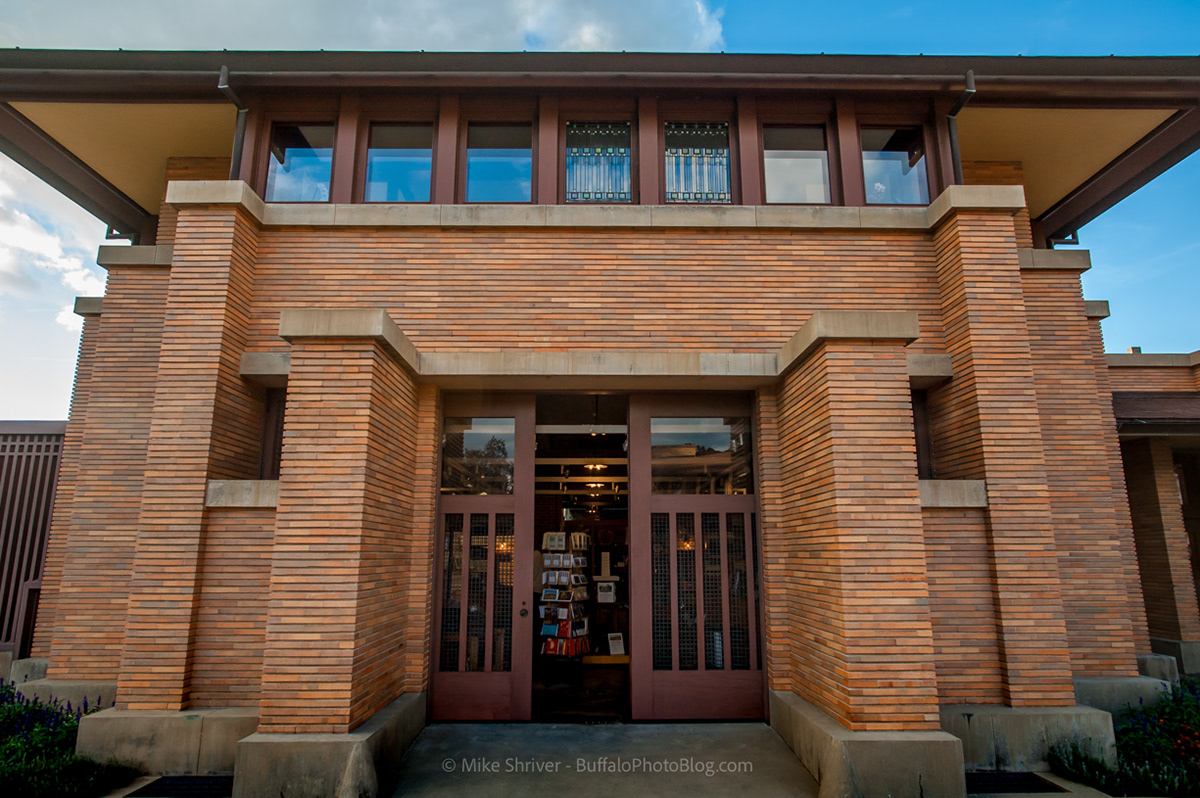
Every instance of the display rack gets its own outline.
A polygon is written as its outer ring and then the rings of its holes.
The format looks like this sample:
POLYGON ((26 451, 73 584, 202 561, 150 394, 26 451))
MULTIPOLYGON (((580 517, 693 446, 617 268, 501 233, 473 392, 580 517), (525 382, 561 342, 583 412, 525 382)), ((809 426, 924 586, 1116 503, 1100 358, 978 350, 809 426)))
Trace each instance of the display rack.
POLYGON ((543 638, 541 654, 563 657, 580 657, 590 652, 589 623, 587 604, 590 597, 587 572, 591 541, 587 533, 580 532, 568 533, 561 531, 544 533, 542 541, 543 569, 542 574, 542 591, 539 612, 542 623, 540 634, 543 638))

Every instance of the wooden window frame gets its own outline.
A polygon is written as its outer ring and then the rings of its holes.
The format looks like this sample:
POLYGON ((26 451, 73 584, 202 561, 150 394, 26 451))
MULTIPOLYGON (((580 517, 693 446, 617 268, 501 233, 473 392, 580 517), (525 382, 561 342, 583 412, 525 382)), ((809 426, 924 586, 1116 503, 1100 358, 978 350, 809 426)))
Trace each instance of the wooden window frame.
POLYGON ((334 195, 333 187, 336 182, 339 168, 338 147, 338 123, 340 99, 337 95, 304 101, 281 101, 265 103, 256 120, 251 157, 252 175, 251 188, 261 197, 265 199, 270 153, 270 139, 276 124, 295 124, 328 125, 334 127, 333 155, 331 160, 330 199, 322 202, 302 203, 316 205, 332 203, 334 195))
POLYGON ((467 205, 506 205, 521 206, 541 204, 539 196, 539 134, 538 99, 534 96, 504 97, 497 96, 485 98, 462 98, 459 114, 459 126, 457 138, 458 172, 456 176, 455 203, 467 205), (467 200, 468 144, 468 132, 471 124, 503 126, 529 124, 531 131, 531 173, 530 200, 523 202, 471 202, 467 200))
POLYGON ((658 178, 658 191, 657 204, 666 205, 665 164, 665 129, 668 124, 726 124, 729 132, 730 168, 731 203, 671 203, 680 206, 718 206, 729 207, 743 204, 741 180, 740 147, 737 110, 733 99, 714 99, 703 100, 659 100, 657 107, 657 147, 654 156, 658 178))
POLYGON ((757 120, 758 148, 756 163, 759 170, 762 189, 762 204, 774 206, 821 207, 840 206, 844 204, 844 195, 841 172, 839 168, 837 126, 832 103, 813 103, 798 107, 796 103, 783 103, 775 102, 767 104, 760 101, 757 120), (830 199, 828 203, 790 203, 768 202, 766 195, 765 158, 765 128, 796 127, 819 128, 823 131, 829 178, 829 189, 830 199))
POLYGON ((640 204, 639 177, 640 154, 638 145, 638 115, 635 96, 627 99, 609 98, 588 103, 565 102, 560 105, 558 116, 557 150, 559 157, 557 167, 557 196, 563 204, 582 205, 600 205, 627 206, 640 204), (626 122, 630 123, 630 165, 631 169, 630 202, 612 202, 566 203, 566 131, 568 122, 612 122, 617 123, 626 122))
POLYGON ((942 192, 943 182, 939 151, 936 147, 937 137, 934 124, 929 109, 918 110, 909 108, 899 108, 891 110, 875 107, 865 111, 859 110, 856 116, 856 140, 859 172, 862 177, 863 207, 901 208, 926 207, 942 192), (862 140, 862 132, 867 129, 890 129, 917 129, 921 132, 924 149, 928 202, 924 204, 910 203, 867 203, 865 199, 866 188, 865 181, 862 140))

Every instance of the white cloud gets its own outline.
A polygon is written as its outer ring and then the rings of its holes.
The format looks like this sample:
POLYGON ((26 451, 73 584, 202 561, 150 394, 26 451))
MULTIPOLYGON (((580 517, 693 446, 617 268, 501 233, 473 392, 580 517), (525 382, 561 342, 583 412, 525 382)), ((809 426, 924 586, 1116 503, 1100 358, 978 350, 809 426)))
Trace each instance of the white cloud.
POLYGON ((55 321, 66 329, 71 332, 80 332, 83 327, 83 319, 74 312, 73 305, 65 305, 55 317, 55 321))
POLYGON ((93 48, 196 49, 547 50, 715 50, 723 47, 721 9, 713 10, 706 0, 526 0, 293 0, 286 2, 220 0, 198 3, 187 0, 47 0, 0 0, 0 46, 93 48))

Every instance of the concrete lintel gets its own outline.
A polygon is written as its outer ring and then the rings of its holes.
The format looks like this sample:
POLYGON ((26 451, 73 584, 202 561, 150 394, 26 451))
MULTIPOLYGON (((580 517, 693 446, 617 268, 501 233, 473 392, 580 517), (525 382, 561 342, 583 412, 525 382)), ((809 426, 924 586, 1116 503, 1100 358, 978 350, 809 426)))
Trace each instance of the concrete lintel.
POLYGON ((257 352, 249 351, 243 353, 240 363, 239 372, 240 376, 255 383, 269 387, 285 387, 290 369, 290 354, 285 352, 257 352))
POLYGON ((1019 266, 1021 270, 1052 270, 1069 271, 1081 273, 1091 269, 1090 250, 1054 250, 1018 249, 1018 255, 1019 266))
POLYGON ((1111 315, 1110 311, 1109 302, 1104 300, 1085 300, 1085 314, 1088 319, 1103 319, 1107 318, 1111 315))
POLYGON ((164 202, 175 206, 192 205, 229 205, 241 207, 261 224, 266 218, 266 203, 242 180, 201 180, 199 181, 169 181, 164 202))
POLYGON ((473 381, 500 378, 518 378, 528 386, 529 380, 554 380, 554 386, 562 385, 561 379, 587 378, 592 385, 597 378, 627 382, 640 381, 701 380, 735 382, 747 387, 772 383, 776 380, 777 364, 775 354, 684 352, 595 351, 587 350, 555 351, 508 350, 501 352, 424 352, 420 357, 421 380, 444 384, 467 376, 473 381))
POLYGON ((88 706, 111 706, 116 699, 116 681, 96 680, 41 679, 17 682, 17 690, 29 699, 36 698, 45 703, 54 700, 63 703, 70 702, 73 707, 81 706, 86 699, 88 706))
POLYGON ((73 309, 74 314, 84 317, 102 315, 103 309, 103 297, 76 297, 73 309))
POLYGON ((909 311, 844 311, 818 310, 813 313, 801 328, 781 349, 778 358, 778 373, 782 374, 804 357, 823 341, 832 340, 899 340, 907 344, 917 339, 920 333, 918 313, 909 311))
POLYGON ((723 228, 752 228, 756 226, 756 215, 754 206, 714 205, 699 204, 695 205, 660 205, 650 206, 651 216, 651 225, 655 227, 677 227, 700 228, 716 227, 723 228))
POLYGON ((207 484, 206 497, 206 507, 212 508, 223 507, 267 507, 272 508, 277 506, 279 484, 277 480, 209 480, 207 484))
POLYGON ((1012 707, 990 705, 943 705, 940 709, 942 729, 962 740, 966 771, 1049 771, 1047 756, 1052 745, 1077 741, 1088 753, 1115 766, 1115 740, 1111 713, 1087 706, 1055 707, 1012 707))
POLYGON ((983 210, 1006 211, 1014 214, 1027 206, 1023 186, 971 185, 953 185, 946 188, 927 208, 926 225, 929 229, 935 227, 953 212, 963 210, 983 210))
POLYGON ((133 246, 103 245, 98 249, 97 262, 99 266, 106 268, 113 266, 132 266, 155 267, 170 266, 173 258, 173 245, 143 245, 133 246))
POLYGON ((545 208, 545 225, 550 227, 651 227, 651 206, 633 205, 552 205, 545 208))
POLYGON ((544 227, 546 223, 546 206, 517 204, 507 205, 465 204, 463 205, 442 205, 440 212, 440 222, 441 226, 460 227, 544 227))
POLYGON ((1191 675, 1200 673, 1200 641, 1184 641, 1153 637, 1150 638, 1152 653, 1174 657, 1178 664, 1179 674, 1191 675))
POLYGON ((391 794, 399 778, 399 765, 403 755, 424 726, 426 715, 426 692, 402 695, 352 732, 344 734, 311 734, 255 733, 238 741, 233 794, 234 798, 285 795, 289 798, 326 798, 330 796, 355 796, 367 798, 391 794))
POLYGON ((1109 368, 1166 367, 1174 367, 1187 368, 1200 364, 1200 351, 1189 353, 1112 353, 1106 354, 1106 360, 1109 368))
POLYGON ((153 774, 185 774, 208 775, 234 772, 237 741, 255 733, 259 712, 253 707, 209 708, 180 711, 160 710, 127 710, 109 709, 81 718, 75 753, 100 761, 114 760, 153 774))
POLYGON ((953 480, 921 479, 919 483, 921 506, 939 508, 979 508, 988 506, 987 492, 985 480, 953 480))
POLYGON ((910 381, 910 386, 915 389, 923 389, 937 386, 947 381, 953 377, 952 358, 947 354, 923 354, 909 352, 907 356, 907 371, 910 381))
POLYGON ((770 697, 770 724, 820 784, 819 798, 873 798, 878 795, 899 798, 916 798, 922 796, 957 798, 966 794, 962 743, 952 735, 940 731, 862 732, 850 731, 810 703, 790 692, 771 690, 770 697))
POLYGON ((1144 676, 1135 677, 1093 677, 1077 678, 1073 679, 1077 703, 1103 710, 1114 716, 1129 706, 1154 706, 1171 687, 1170 682, 1144 676))
MULTIPOLYGON (((339 204, 332 206, 334 210, 332 223, 337 226, 406 227, 437 226, 441 225, 441 206, 426 204, 390 204, 371 203, 367 204, 339 204)), ((274 206, 268 205, 268 224, 274 224, 272 212, 274 206)))
POLYGON ((309 309, 291 308, 282 310, 280 315, 279 336, 289 341, 308 338, 328 339, 347 338, 369 338, 387 344, 413 372, 419 372, 419 354, 409 339, 400 330, 384 308, 358 309, 309 309))

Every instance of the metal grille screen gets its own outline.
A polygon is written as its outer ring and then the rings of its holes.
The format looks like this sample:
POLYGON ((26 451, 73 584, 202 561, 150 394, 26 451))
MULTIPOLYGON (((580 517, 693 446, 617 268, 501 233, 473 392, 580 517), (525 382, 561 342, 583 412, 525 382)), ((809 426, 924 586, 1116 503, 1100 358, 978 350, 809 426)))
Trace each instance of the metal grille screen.
POLYGON ((488 522, 489 518, 487 514, 471 514, 470 520, 469 561, 467 592, 467 634, 466 671, 484 671, 485 636, 487 613, 488 543, 488 522))
POLYGON ((461 563, 463 519, 462 514, 446 514, 445 519, 443 560, 443 593, 442 602, 439 662, 439 671, 457 671, 459 653, 461 577, 462 567, 461 563))
POLYGON ((695 565, 695 540, 694 515, 681 513, 676 515, 677 535, 678 636, 679 640, 679 670, 696 670, 698 666, 696 584, 695 565))
POLYGON ((511 671, 512 637, 513 566, 514 530, 514 514, 496 514, 494 591, 493 644, 492 671, 511 671))
POLYGON ((651 518, 652 578, 653 670, 670 670, 672 666, 671 604, 670 591, 670 558, 669 513, 653 513, 651 518))

